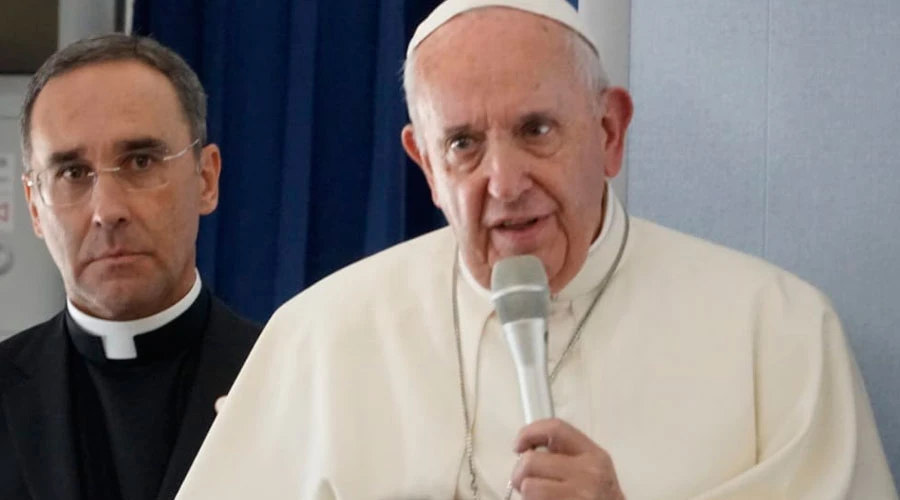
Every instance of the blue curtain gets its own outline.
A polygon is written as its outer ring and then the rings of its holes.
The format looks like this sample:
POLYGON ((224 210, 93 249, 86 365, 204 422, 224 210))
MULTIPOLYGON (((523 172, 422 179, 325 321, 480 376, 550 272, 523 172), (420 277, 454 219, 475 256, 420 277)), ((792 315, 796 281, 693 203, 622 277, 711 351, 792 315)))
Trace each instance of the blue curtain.
POLYGON ((428 189, 417 167, 406 159, 398 137, 407 117, 399 78, 406 45, 415 27, 441 0, 135 0, 133 32, 154 37, 182 55, 199 75, 209 96, 209 140, 220 145, 224 156, 219 210, 202 220, 198 242, 198 266, 206 284, 237 311, 257 321, 266 321, 276 307, 307 286, 351 262, 444 224, 443 216, 432 206, 428 189))
POLYGON ((414 28, 439 0, 267 0, 260 2, 241 0, 136 0, 133 32, 151 36, 180 53, 199 75, 209 95, 209 140, 220 145, 223 155, 220 204, 216 212, 202 220, 198 244, 198 266, 205 283, 241 314, 264 322, 278 305, 309 285, 348 263, 443 224, 443 217, 434 209, 423 177, 405 157, 398 136, 407 119, 399 76, 407 42, 414 28))

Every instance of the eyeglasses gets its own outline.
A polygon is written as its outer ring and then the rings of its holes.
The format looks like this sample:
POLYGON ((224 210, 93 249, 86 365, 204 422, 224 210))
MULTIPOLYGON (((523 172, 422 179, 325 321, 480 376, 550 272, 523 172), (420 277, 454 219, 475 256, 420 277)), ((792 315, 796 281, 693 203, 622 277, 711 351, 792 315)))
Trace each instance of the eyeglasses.
POLYGON ((159 188, 169 183, 170 175, 166 167, 168 163, 185 155, 201 141, 197 138, 182 150, 169 155, 165 146, 152 146, 130 150, 118 156, 113 163, 117 166, 106 168, 94 168, 79 160, 68 162, 36 172, 31 171, 26 174, 26 185, 36 188, 43 202, 49 206, 62 207, 76 205, 88 199, 97 181, 100 172, 107 172, 115 175, 121 187, 127 191, 144 191, 159 188))

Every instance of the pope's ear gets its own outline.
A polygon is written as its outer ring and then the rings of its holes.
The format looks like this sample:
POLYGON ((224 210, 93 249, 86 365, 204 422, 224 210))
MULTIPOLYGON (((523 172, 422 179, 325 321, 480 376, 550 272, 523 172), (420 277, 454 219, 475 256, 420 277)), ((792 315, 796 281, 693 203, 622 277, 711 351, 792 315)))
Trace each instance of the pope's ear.
POLYGON ((433 170, 428 159, 427 155, 421 146, 420 141, 416 136, 415 131, 412 124, 408 124, 404 128, 401 134, 401 141, 404 148, 410 159, 419 166, 425 177, 430 189, 434 205, 439 208, 441 207, 440 203, 433 170))

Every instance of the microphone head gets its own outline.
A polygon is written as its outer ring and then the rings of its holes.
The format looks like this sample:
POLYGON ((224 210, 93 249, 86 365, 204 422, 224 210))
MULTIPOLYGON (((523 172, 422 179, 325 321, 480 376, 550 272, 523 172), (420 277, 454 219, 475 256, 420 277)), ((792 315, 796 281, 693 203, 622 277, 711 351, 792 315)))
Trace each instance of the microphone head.
POLYGON ((492 299, 499 317, 501 324, 527 319, 544 319, 548 316, 550 295, 548 279, 542 263, 539 258, 532 255, 523 255, 504 259, 496 263, 493 268, 491 281, 492 293, 492 299))

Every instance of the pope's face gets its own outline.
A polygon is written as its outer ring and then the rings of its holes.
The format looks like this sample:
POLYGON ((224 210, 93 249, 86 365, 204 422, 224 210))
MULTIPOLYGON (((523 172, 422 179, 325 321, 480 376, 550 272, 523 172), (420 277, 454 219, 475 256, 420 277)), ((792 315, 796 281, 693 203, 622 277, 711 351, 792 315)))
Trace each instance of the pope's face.
POLYGON ((437 30, 417 48, 416 77, 412 98, 415 129, 408 125, 402 139, 411 157, 421 166, 429 183, 435 204, 441 208, 455 233, 466 266, 480 283, 488 288, 492 266, 502 258, 532 253, 543 261, 553 291, 558 291, 578 273, 602 224, 605 181, 618 173, 621 164, 624 133, 631 115, 631 100, 623 89, 609 89, 599 94, 588 84, 577 64, 567 29, 550 20, 511 9, 490 8, 463 14, 437 30))

